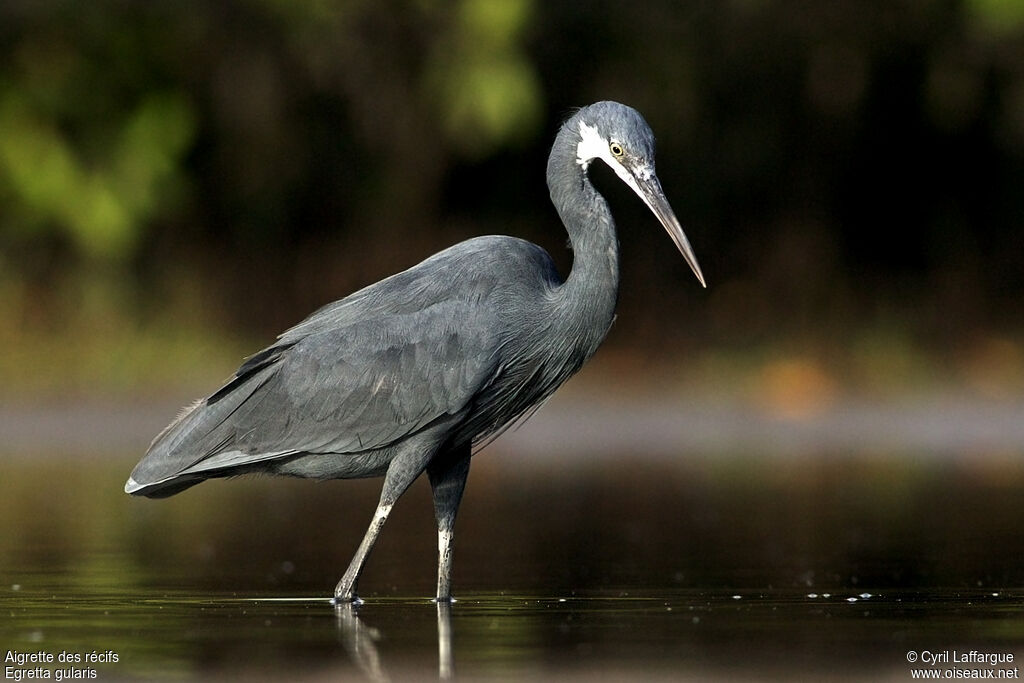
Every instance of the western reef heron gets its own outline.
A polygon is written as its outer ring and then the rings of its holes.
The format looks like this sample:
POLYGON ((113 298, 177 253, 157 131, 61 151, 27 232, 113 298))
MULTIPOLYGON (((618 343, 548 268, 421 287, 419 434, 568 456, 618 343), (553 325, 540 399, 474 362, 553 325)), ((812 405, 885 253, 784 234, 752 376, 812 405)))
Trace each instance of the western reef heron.
POLYGON ((577 110, 559 129, 547 163, 547 181, 553 203, 569 235, 573 254, 572 270, 563 282, 547 252, 530 242, 507 236, 483 236, 461 242, 410 268, 327 305, 279 336, 274 344, 247 359, 224 386, 189 407, 156 437, 124 487, 127 493, 156 498, 170 496, 207 479, 259 472, 318 479, 385 477, 379 503, 365 535, 335 591, 335 602, 354 602, 361 570, 395 502, 424 470, 430 480, 438 530, 437 601, 450 601, 453 529, 473 451, 534 410, 591 357, 605 337, 613 321, 619 282, 619 244, 609 206, 588 179, 588 167, 597 160, 608 165, 645 203, 661 223, 703 286, 704 279, 694 254, 655 174, 653 133, 636 109, 606 100, 577 110))

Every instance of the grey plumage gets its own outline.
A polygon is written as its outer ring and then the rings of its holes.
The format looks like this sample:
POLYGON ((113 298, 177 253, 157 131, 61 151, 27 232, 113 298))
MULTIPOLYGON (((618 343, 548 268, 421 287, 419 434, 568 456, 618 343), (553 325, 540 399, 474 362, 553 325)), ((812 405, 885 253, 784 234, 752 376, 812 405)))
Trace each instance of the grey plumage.
POLYGON ((542 403, 595 352, 613 322, 618 284, 618 244, 609 208, 587 179, 587 167, 596 157, 607 163, 653 208, 703 284, 699 268, 653 173, 653 135, 637 111, 617 103, 602 102, 579 110, 559 131, 549 159, 547 177, 553 202, 568 231, 575 256, 572 271, 563 283, 546 251, 521 239, 499 236, 478 237, 455 245, 410 268, 323 307, 281 335, 274 344, 248 359, 222 388, 192 406, 156 437, 126 485, 128 493, 153 497, 169 496, 204 480, 256 471, 324 479, 386 476, 380 503, 368 533, 335 593, 338 600, 353 600, 360 570, 393 503, 423 470, 430 475, 439 527, 439 599, 449 599, 452 530, 473 450, 542 403))

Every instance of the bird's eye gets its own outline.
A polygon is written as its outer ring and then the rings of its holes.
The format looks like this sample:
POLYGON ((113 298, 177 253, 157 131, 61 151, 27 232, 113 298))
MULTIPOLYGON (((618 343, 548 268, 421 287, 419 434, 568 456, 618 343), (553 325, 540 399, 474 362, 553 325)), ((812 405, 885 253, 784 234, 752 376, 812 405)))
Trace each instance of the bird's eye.
POLYGON ((616 157, 620 157, 624 154, 624 150, 622 146, 616 142, 612 142, 609 147, 611 154, 616 157))

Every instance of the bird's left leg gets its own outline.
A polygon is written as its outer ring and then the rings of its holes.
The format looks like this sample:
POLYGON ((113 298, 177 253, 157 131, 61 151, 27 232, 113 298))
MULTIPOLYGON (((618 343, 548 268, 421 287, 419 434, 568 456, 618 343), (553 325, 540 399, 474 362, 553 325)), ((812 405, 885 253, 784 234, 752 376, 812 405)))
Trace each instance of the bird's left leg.
POLYGON ((468 444, 432 461, 426 468, 431 486, 438 529, 438 565, 437 602, 451 602, 452 541, 455 520, 463 494, 468 474, 471 457, 471 448, 468 444))

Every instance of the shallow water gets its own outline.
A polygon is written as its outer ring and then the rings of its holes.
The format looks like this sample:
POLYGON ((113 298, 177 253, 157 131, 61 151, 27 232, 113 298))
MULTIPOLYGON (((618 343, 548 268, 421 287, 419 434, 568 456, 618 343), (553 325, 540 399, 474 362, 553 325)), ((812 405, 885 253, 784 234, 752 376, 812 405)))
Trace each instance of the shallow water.
MULTIPOLYGON (((693 679, 808 679, 911 680, 912 663, 941 674, 988 669, 1011 670, 1018 662, 953 661, 970 653, 1024 656, 1024 469, 1012 455, 935 460, 916 454, 831 454, 828 458, 689 457, 671 465, 632 454, 595 463, 549 461, 526 466, 496 446, 477 457, 456 532, 455 605, 439 609, 433 602, 435 536, 427 486, 419 481, 395 509, 360 583, 363 606, 337 609, 327 599, 371 517, 380 481, 310 482, 263 478, 210 482, 168 500, 138 500, 119 493, 132 459, 16 457, 4 460, 0 518, 0 642, 2 650, 53 655, 41 668, 107 679, 291 678, 359 680, 465 678, 693 679), (59 662, 61 652, 80 655, 79 662, 59 662)), ((6 662, 11 678, 38 665, 6 662)))

